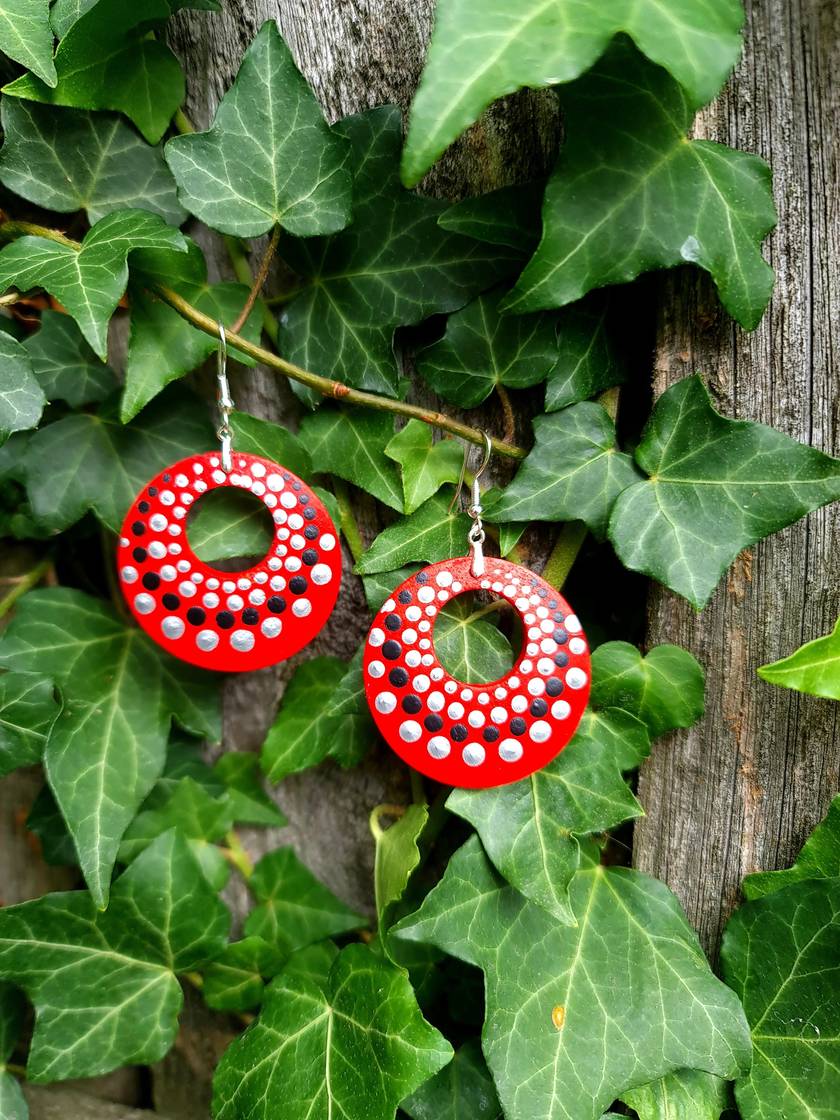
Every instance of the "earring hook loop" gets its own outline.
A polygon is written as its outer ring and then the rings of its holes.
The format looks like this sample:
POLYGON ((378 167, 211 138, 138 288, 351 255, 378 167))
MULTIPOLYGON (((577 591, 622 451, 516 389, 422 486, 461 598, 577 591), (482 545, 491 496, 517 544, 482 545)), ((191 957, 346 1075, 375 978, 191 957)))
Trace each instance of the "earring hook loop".
MULTIPOLYGON (((484 575, 484 565, 483 544, 486 538, 481 518, 482 511, 479 480, 487 468, 492 454, 492 441, 486 432, 482 431, 484 446, 484 455, 481 463, 473 477, 471 487, 471 501, 467 511, 473 522, 468 533, 468 541, 472 551, 472 573, 476 576, 484 575)), ((469 458, 472 450, 472 444, 466 443, 458 482, 454 496, 449 508, 451 514, 463 490, 469 458)))
POLYGON ((230 414, 234 407, 227 376, 227 342, 225 329, 223 323, 219 320, 218 325, 219 342, 217 353, 217 395, 220 417, 220 425, 216 432, 221 444, 221 453, 222 469, 228 474, 232 468, 232 442, 233 434, 230 424, 230 414))

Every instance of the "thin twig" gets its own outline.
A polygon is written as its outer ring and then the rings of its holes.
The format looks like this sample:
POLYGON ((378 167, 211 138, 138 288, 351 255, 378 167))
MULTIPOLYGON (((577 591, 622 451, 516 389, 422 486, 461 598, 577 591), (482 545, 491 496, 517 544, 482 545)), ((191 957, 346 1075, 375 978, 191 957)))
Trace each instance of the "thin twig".
POLYGON ((353 558, 354 563, 358 563, 365 551, 365 547, 353 511, 346 483, 336 476, 332 477, 332 489, 339 506, 340 520, 340 526, 353 558))
POLYGON ((49 571, 52 565, 52 558, 46 557, 30 570, 17 577, 13 577, 14 583, 11 589, 0 601, 0 618, 4 617, 21 597, 38 584, 49 571))
POLYGON ((496 387, 496 391, 503 410, 504 422, 504 439, 506 443, 513 443, 515 432, 515 416, 510 396, 507 390, 501 383, 497 383, 496 387))
POLYGON ((237 832, 232 828, 225 836, 226 847, 221 848, 223 855, 240 873, 246 881, 250 879, 254 870, 253 862, 243 845, 237 832))
POLYGON ((275 223, 271 236, 251 286, 248 297, 240 314, 229 330, 235 334, 240 332, 247 321, 250 315, 266 281, 270 267, 272 261, 279 243, 281 227, 275 223))

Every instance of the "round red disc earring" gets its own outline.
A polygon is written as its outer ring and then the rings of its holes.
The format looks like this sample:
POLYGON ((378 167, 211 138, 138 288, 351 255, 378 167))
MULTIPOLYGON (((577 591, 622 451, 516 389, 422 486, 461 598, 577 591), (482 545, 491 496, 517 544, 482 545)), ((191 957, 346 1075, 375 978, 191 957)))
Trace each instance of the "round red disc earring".
POLYGON ((364 653, 365 695, 380 733, 406 763, 435 780, 461 788, 488 788, 524 778, 548 763, 568 744, 584 712, 590 689, 590 663, 588 645, 579 620, 563 597, 539 576, 524 567, 502 559, 484 558, 479 479, 488 462, 491 446, 488 437, 485 460, 474 479, 469 540, 472 554, 428 566, 401 583, 380 609, 369 632, 364 653), (442 606, 456 596, 473 591, 491 592, 508 601, 521 618, 525 639, 521 654, 509 673, 489 685, 458 681, 442 667, 435 653, 432 636, 435 619, 442 606))
POLYGON ((226 376, 224 331, 220 324, 219 374, 220 450, 188 456, 163 470, 139 492, 123 523, 117 556, 120 586, 133 615, 143 630, 169 653, 202 668, 224 671, 244 671, 265 667, 292 656, 317 635, 335 606, 340 583, 341 561, 338 532, 322 502, 299 477, 268 459, 232 450, 229 414, 233 407, 226 376), (199 559, 189 545, 184 524, 191 505, 204 494, 221 487, 237 487, 259 497, 271 514, 275 529, 268 554, 247 572, 223 573, 199 559))

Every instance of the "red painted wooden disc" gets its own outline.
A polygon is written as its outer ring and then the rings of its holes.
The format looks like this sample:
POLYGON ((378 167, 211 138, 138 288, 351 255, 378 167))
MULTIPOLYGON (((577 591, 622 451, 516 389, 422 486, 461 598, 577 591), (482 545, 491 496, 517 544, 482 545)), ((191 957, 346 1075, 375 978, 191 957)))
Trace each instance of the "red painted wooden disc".
POLYGON ((470 556, 429 565, 402 583, 379 611, 367 638, 364 659, 365 694, 375 721, 385 740, 410 766, 443 783, 466 788, 489 788, 521 779, 547 764, 570 740, 584 712, 590 689, 590 662, 587 642, 577 617, 556 590, 531 571, 501 559, 486 558, 484 577, 472 576, 470 556), (436 614, 445 603, 460 594, 481 589, 494 593, 510 602, 522 620, 525 638, 521 655, 508 675, 488 685, 459 682, 444 669, 436 655, 432 638, 436 614))
POLYGON ((258 456, 234 452, 231 473, 223 472, 218 452, 208 452, 183 459, 158 474, 138 494, 123 523, 117 558, 121 589, 136 620, 151 638, 173 655, 203 668, 229 672, 259 669, 292 656, 316 636, 333 610, 340 584, 341 558, 338 533, 324 506, 307 485, 285 468, 258 456), (247 571, 224 573, 200 560, 190 548, 185 525, 190 506, 206 492, 225 486, 237 487, 258 496, 270 511, 276 528, 271 548, 261 562, 247 571))

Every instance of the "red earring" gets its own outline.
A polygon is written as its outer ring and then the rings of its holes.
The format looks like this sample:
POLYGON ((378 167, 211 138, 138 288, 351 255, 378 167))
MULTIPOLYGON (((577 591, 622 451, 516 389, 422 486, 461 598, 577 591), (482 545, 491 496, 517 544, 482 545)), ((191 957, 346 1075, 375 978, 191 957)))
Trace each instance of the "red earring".
POLYGON ((229 415, 233 407, 225 371, 226 353, 224 330, 220 323, 219 388, 221 450, 190 456, 165 469, 148 483, 137 496, 123 523, 117 557, 121 589, 137 622, 150 637, 175 656, 203 668, 225 671, 256 670, 290 657, 316 636, 334 608, 340 584, 341 560, 338 533, 323 504, 296 475, 268 459, 232 451, 229 415), (247 571, 227 574, 211 567, 192 553, 184 527, 191 503, 207 492, 223 486, 236 486, 259 497, 271 513, 275 526, 271 549, 261 562, 247 571))
POLYGON ((534 572, 502 559, 484 558, 479 481, 489 459, 491 445, 487 436, 485 461, 474 478, 469 539, 471 555, 430 565, 404 581, 381 607, 368 635, 363 659, 366 698, 381 735, 405 762, 435 780, 458 787, 487 788, 522 779, 550 762, 570 740, 585 710, 590 688, 589 649, 579 621, 563 597, 534 572), (477 590, 493 592, 513 605, 524 627, 525 645, 517 662, 506 676, 488 685, 459 682, 440 665, 432 640, 434 622, 440 607, 455 596, 477 590))

